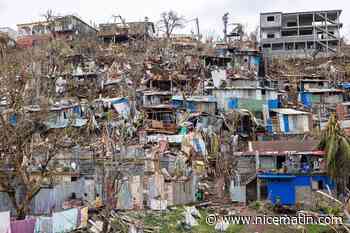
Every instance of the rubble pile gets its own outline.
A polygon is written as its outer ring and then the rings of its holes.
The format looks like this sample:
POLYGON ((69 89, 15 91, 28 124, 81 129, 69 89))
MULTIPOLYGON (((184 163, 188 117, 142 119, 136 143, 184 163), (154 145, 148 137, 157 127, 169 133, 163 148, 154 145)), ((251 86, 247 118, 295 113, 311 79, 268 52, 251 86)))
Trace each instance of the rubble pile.
MULTIPOLYGON (((349 192, 345 178, 350 167, 347 159, 342 156, 349 153, 350 116, 349 112, 350 68, 348 56, 277 59, 257 47, 255 41, 242 38, 242 28, 238 25, 235 32, 225 36, 225 43, 204 42, 192 35, 164 38, 154 36, 154 24, 146 20, 142 22, 126 22, 120 15, 121 23, 103 24, 98 31, 75 16, 66 16, 78 28, 48 33, 48 41, 31 32, 43 27, 50 28, 50 21, 38 25, 26 24, 18 25, 27 35, 18 40, 18 45, 3 56, 0 49, 0 128, 0 233, 2 229, 19 232, 20 226, 25 225, 30 233, 87 232, 188 232, 192 230, 200 232, 237 232, 239 225, 232 226, 221 220, 210 226, 204 222, 208 214, 235 215, 270 213, 295 213, 299 211, 315 214, 324 213, 349 217, 349 192)), ((65 27, 64 18, 58 17, 56 22, 65 27)))

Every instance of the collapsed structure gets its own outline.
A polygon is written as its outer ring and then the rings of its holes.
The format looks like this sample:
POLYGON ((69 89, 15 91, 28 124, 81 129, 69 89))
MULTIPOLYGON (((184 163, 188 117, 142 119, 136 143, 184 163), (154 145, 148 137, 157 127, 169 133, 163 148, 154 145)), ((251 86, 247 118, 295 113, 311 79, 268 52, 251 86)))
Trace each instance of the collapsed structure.
MULTIPOLYGON (((335 182, 327 175, 325 152, 318 148, 317 132, 325 128, 331 115, 336 114, 345 133, 349 133, 349 69, 349 58, 345 55, 342 63, 322 57, 307 68, 287 60, 280 65, 269 55, 299 55, 304 52, 328 55, 339 47, 340 11, 290 13, 261 13, 261 51, 252 43, 243 43, 241 24, 232 33, 224 36, 240 38, 215 45, 201 42, 194 37, 155 38, 154 24, 147 19, 143 22, 126 22, 120 17, 121 23, 101 24, 98 31, 74 16, 59 17, 53 21, 18 25, 21 34, 16 40, 20 48, 44 50, 38 58, 24 61, 17 59, 16 70, 5 70, 0 76, 4 84, 0 89, 1 126, 14 136, 1 135, 5 144, 1 144, 0 214, 9 225, 25 224, 40 232, 67 232, 80 228, 87 229, 89 217, 96 232, 103 232, 96 222, 114 217, 115 212, 139 210, 163 211, 169 207, 197 203, 215 206, 241 204, 245 205, 265 199, 275 205, 305 208, 317 208, 315 196, 318 191, 336 192, 335 182), (95 221, 93 211, 106 210, 109 214, 95 221), (76 46, 70 44, 86 36, 89 41, 76 46), (39 35, 50 39, 39 44, 34 41, 39 35), (20 219, 10 222, 10 215, 20 219)), ((133 230, 137 224, 128 222, 128 227, 133 230)), ((22 49, 14 52, 20 59, 22 49)))

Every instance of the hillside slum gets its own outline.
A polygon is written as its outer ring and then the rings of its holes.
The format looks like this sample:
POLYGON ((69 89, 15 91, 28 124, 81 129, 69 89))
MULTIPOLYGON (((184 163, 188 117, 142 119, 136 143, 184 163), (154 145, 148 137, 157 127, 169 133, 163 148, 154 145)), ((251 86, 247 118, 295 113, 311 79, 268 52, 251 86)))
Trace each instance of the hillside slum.
MULTIPOLYGON (((350 57, 345 54, 329 57, 279 59, 268 57, 253 42, 218 44, 202 41, 190 36, 159 38, 151 34, 155 26, 150 22, 132 22, 122 26, 115 24, 103 24, 98 31, 83 24, 74 15, 67 18, 59 18, 60 22, 73 22, 78 29, 66 29, 39 37, 33 30, 42 31, 43 24, 20 24, 20 29, 25 32, 17 41, 16 47, 5 46, 1 53, 0 80, 1 141, 0 154, 0 232, 26 233, 89 232, 162 232, 164 225, 175 225, 167 231, 176 233, 178 229, 208 232, 197 228, 202 222, 199 216, 204 213, 251 213, 255 210, 283 213, 307 211, 317 215, 329 210, 339 209, 338 214, 347 214, 348 189, 338 190, 333 176, 329 174, 326 150, 320 146, 321 131, 328 127, 330 119, 337 119, 342 132, 350 136, 350 57), (152 223, 149 216, 165 214, 176 211, 181 217, 179 222, 152 223)), ((226 231, 229 227, 222 222, 214 226, 216 231, 226 231)))

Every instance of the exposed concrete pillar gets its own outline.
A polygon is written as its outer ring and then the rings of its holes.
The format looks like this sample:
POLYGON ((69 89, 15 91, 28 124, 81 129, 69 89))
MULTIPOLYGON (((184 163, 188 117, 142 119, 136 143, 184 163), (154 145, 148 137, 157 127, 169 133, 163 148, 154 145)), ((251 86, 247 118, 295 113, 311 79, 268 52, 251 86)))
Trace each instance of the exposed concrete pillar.
MULTIPOLYGON (((256 173, 257 175, 259 168, 260 170, 260 162, 259 151, 257 151, 255 152, 256 168, 256 173)), ((261 189, 260 180, 261 179, 257 178, 257 200, 260 201, 261 199, 261 189)))
POLYGON ((300 36, 300 25, 299 16, 301 15, 297 14, 297 35, 300 36))
POLYGON ((329 42, 328 27, 327 23, 328 21, 328 14, 329 13, 325 12, 325 22, 326 38, 326 54, 328 55, 329 46, 329 42))

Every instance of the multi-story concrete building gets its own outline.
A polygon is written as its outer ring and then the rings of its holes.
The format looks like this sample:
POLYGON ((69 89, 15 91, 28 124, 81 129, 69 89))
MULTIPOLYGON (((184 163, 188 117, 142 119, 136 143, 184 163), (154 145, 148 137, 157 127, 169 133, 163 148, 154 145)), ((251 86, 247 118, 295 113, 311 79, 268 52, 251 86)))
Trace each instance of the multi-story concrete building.
POLYGON ((94 27, 85 22, 77 16, 70 15, 63 16, 57 17, 52 21, 43 21, 20 24, 17 24, 19 35, 20 36, 46 35, 51 33, 55 33, 58 36, 70 37, 74 35, 75 37, 79 35, 85 37, 89 35, 96 35, 97 31, 94 27))
POLYGON ((108 43, 119 43, 128 41, 130 38, 139 39, 152 38, 155 32, 155 27, 153 22, 148 22, 147 20, 138 22, 126 22, 122 19, 122 23, 108 23, 99 25, 99 29, 98 36, 101 41, 108 43))
POLYGON ((72 40, 76 38, 83 38, 92 37, 96 36, 97 30, 92 26, 85 22, 77 16, 71 15, 65 15, 67 16, 57 17, 51 21, 43 21, 27 23, 17 25, 19 36, 18 34, 17 41, 17 46, 22 47, 31 47, 35 45, 42 44, 48 41, 49 35, 54 35, 54 37, 63 39, 68 40, 72 40))
POLYGON ((331 10, 327 11, 316 11, 304 12, 286 13, 278 12, 260 13, 260 40, 261 46, 265 54, 272 56, 304 56, 309 55, 314 56, 318 54, 325 56, 329 56, 336 53, 340 44, 340 29, 342 25, 339 20, 342 10, 331 10))

